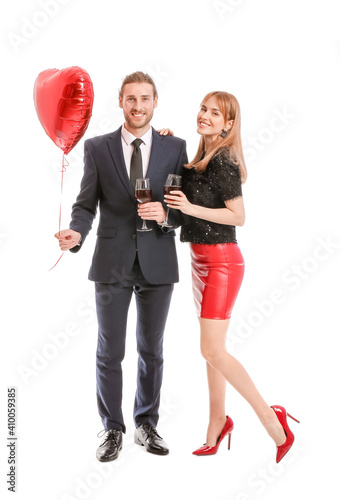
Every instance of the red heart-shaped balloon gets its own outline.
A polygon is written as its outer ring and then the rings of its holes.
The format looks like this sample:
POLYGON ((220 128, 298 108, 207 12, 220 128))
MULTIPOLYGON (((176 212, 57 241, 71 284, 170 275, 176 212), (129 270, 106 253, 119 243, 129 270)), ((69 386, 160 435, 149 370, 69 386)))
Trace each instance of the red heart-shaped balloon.
POLYGON ((67 155, 78 142, 84 134, 91 118, 94 95, 92 82, 88 73, 79 67, 74 66, 63 70, 53 69, 45 70, 39 74, 35 82, 34 89, 34 102, 38 117, 46 133, 59 148, 67 155))

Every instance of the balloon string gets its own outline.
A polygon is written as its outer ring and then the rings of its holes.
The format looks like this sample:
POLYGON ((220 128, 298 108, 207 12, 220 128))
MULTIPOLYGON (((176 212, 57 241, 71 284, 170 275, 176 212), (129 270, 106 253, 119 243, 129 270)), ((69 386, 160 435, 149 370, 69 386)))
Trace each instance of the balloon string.
POLYGON ((64 252, 63 252, 57 261, 54 265, 54 266, 51 267, 48 271, 52 270, 58 263, 60 261, 64 254, 64 252))
MULTIPOLYGON (((65 154, 63 153, 62 167, 61 172, 61 191, 60 200, 59 219, 59 237, 60 235, 61 223, 62 203, 63 182, 63 175, 65 171, 66 173, 66 166, 69 166, 69 163, 65 157, 65 154)), ((63 252, 56 263, 55 263, 53 267, 51 267, 48 271, 52 270, 58 263, 61 259, 64 254, 64 252, 63 252)))
MULTIPOLYGON (((61 175, 61 197, 62 197, 63 187, 63 175, 65 171, 66 173, 66 166, 69 166, 69 164, 65 157, 65 155, 63 152, 63 157, 61 175), (66 165, 65 163, 66 161, 66 165)), ((60 200, 59 220, 59 237, 60 235, 61 222, 62 204, 62 198, 60 200)))

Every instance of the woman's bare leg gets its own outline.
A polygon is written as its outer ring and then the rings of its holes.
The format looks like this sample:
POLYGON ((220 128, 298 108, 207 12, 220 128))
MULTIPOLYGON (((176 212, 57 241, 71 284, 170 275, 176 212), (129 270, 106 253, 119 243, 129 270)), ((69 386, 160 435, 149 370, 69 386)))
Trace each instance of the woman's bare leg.
POLYGON ((222 429, 226 421, 225 403, 226 385, 226 379, 207 362, 207 372, 209 392, 209 423, 207 433, 206 444, 209 446, 215 446, 222 429))
MULTIPOLYGON (((229 324, 229 320, 215 320, 200 318, 201 334, 201 351, 208 364, 224 377, 248 402, 252 407, 269 434, 278 446, 284 443, 286 439, 285 433, 274 412, 264 400, 243 366, 231 355, 227 352, 225 344, 226 338, 226 334, 229 324)), ((218 393, 222 394, 221 387, 221 379, 214 375, 213 372, 209 372, 210 376, 209 389, 213 394, 212 399, 213 403, 210 414, 210 422, 219 419, 221 410, 215 401, 218 393)), ((216 445, 216 438, 214 443, 206 443, 212 445, 216 445)))

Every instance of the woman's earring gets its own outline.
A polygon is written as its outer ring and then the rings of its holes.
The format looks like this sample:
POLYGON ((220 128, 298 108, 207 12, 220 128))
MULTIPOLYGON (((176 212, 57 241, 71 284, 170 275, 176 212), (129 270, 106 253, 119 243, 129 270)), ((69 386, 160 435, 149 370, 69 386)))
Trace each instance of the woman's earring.
POLYGON ((224 138, 227 136, 227 131, 223 130, 222 129, 221 137, 224 138))

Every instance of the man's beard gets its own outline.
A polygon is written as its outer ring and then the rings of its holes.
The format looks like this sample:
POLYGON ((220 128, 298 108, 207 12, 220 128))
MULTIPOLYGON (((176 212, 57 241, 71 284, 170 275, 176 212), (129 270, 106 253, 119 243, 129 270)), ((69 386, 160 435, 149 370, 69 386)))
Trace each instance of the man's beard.
POLYGON ((133 129, 139 129, 145 127, 151 120, 153 115, 152 113, 150 114, 146 114, 144 115, 144 119, 137 122, 132 120, 130 114, 124 117, 129 127, 133 129))

